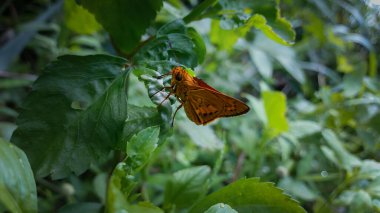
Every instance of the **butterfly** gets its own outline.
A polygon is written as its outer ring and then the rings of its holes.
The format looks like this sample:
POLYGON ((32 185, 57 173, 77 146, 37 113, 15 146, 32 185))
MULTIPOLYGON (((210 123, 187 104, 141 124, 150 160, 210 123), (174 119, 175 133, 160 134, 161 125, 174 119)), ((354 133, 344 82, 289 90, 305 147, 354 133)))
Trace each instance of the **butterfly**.
POLYGON ((188 118, 196 124, 199 125, 205 125, 213 121, 218 118, 236 116, 244 114, 248 112, 250 108, 246 104, 241 101, 222 93, 210 86, 200 79, 188 73, 191 73, 183 67, 177 66, 172 69, 169 73, 156 77, 161 79, 165 76, 172 75, 170 87, 165 87, 151 96, 153 96, 164 89, 169 89, 169 93, 161 103, 161 104, 172 95, 174 95, 180 103, 173 116, 172 125, 176 114, 180 108, 184 107, 185 112, 188 118))

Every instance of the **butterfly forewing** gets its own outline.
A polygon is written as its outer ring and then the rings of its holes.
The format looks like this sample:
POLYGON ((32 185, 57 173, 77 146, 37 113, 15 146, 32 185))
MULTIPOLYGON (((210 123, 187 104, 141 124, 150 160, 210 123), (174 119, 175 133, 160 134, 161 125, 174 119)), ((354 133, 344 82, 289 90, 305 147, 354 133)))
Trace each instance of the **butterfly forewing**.
POLYGON ((235 116, 243 114, 249 110, 249 107, 242 102, 238 100, 228 96, 216 91, 210 90, 206 88, 199 88, 190 87, 188 94, 188 99, 187 103, 185 103, 185 110, 188 116, 189 117, 194 116, 187 113, 192 111, 190 109, 186 111, 186 108, 192 108, 197 116, 195 120, 199 120, 200 124, 204 125, 218 118, 223 117, 235 116))

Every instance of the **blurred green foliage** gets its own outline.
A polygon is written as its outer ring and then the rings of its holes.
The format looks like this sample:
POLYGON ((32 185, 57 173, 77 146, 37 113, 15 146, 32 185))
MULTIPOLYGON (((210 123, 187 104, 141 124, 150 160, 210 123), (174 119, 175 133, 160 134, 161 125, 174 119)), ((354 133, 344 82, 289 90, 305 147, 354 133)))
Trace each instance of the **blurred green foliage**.
POLYGON ((228 1, 224 0, 108 1, 86 1, 6 0, 0 8, 0 139, 0 211, 33 212, 40 212, 206 212, 376 212, 380 212, 380 84, 379 78, 380 7, 366 0, 310 0, 228 1), (198 76, 220 91, 243 100, 251 107, 251 111, 243 116, 220 119, 207 126, 196 126, 181 109, 175 118, 174 127, 170 126, 172 115, 178 104, 174 97, 159 105, 168 93, 162 91, 150 97, 163 87, 170 84, 170 78, 155 79, 177 65, 193 68, 198 76))

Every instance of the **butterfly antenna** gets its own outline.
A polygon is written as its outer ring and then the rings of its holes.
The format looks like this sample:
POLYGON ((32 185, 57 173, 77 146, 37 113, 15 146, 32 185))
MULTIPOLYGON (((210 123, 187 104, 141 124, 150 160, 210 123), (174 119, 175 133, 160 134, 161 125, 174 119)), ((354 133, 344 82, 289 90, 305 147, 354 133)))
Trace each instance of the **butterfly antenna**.
POLYGON ((172 89, 172 87, 162 87, 162 88, 153 94, 148 97, 152 98, 153 97, 160 92, 166 89, 172 89))

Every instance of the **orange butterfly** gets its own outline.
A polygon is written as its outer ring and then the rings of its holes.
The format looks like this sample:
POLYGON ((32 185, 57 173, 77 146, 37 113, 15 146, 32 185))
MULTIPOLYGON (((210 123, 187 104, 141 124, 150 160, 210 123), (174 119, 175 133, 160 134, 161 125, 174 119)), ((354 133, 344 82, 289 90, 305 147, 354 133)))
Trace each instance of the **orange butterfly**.
MULTIPOLYGON (((199 125, 205 125, 218 118, 225 117, 235 116, 247 113, 249 111, 249 107, 244 103, 236 99, 222 93, 213 88, 200 79, 197 78, 190 75, 187 70, 182 67, 175 67, 168 73, 158 77, 161 78, 168 75, 172 75, 170 87, 165 87, 162 89, 170 89, 169 94, 161 103, 162 103, 173 94, 181 104, 176 110, 173 116, 172 125, 173 125, 175 115, 180 108, 184 107, 186 114, 190 120, 199 125)), ((157 94, 161 90, 152 95, 157 94)))

